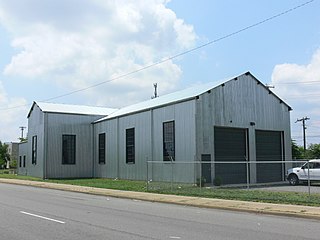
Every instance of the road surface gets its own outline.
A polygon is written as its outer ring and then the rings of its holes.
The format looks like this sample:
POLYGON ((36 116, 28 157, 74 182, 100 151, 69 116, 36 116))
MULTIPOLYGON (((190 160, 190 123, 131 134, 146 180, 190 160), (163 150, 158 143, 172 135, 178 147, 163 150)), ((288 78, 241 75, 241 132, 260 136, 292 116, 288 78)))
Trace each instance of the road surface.
POLYGON ((319 221, 313 220, 274 216, 208 209, 204 209, 174 205, 104 197, 78 193, 6 184, 0 184, 0 239, 22 240, 49 240, 54 239, 65 240, 89 240, 112 239, 118 240, 125 239, 196 239, 242 240, 274 239, 289 240, 319 239, 320 234, 319 221))

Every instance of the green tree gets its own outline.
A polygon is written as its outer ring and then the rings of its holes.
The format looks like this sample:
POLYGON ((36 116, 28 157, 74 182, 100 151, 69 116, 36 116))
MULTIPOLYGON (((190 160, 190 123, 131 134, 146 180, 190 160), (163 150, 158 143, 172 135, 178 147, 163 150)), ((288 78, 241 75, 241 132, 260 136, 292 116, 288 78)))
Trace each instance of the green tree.
POLYGON ((314 159, 320 159, 320 144, 310 144, 310 146, 308 148, 308 157, 314 159))
POLYGON ((13 169, 17 168, 17 161, 18 160, 14 159, 10 161, 10 168, 15 168, 13 169))
POLYGON ((4 168, 2 167, 5 166, 6 162, 10 160, 10 157, 7 150, 8 149, 8 145, 4 144, 0 141, 0 168, 4 168))
POLYGON ((294 140, 292 140, 292 158, 295 159, 304 159, 305 157, 304 150, 302 146, 298 146, 294 140))

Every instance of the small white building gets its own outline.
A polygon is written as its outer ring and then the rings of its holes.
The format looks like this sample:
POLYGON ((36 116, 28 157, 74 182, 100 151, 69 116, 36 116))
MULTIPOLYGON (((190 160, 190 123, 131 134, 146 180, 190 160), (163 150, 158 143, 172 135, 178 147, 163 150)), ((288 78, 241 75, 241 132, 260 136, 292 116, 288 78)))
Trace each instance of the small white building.
POLYGON ((230 78, 218 84, 207 84, 194 87, 119 109, 107 109, 102 118, 97 114, 85 115, 78 113, 76 107, 72 113, 66 113, 57 109, 53 112, 48 111, 47 107, 34 103, 28 116, 29 121, 28 144, 28 158, 36 154, 36 165, 32 159, 27 160, 28 175, 52 178, 98 177, 143 180, 147 178, 147 161, 164 162, 159 165, 153 163, 149 172, 154 180, 169 180, 172 172, 174 182, 194 182, 199 176, 200 170, 208 183, 212 183, 214 178, 219 176, 225 184, 246 182, 248 169, 251 183, 278 181, 284 180, 286 166, 282 164, 250 164, 249 168, 244 164, 224 164, 220 162, 235 162, 278 161, 291 160, 290 112, 291 108, 249 72, 236 77, 230 78), (202 161, 207 164, 190 164, 195 161, 202 161), (170 165, 167 161, 174 161, 175 169, 170 165), (69 163, 64 163, 66 155, 69 163), (70 163, 69 158, 73 159, 70 163))

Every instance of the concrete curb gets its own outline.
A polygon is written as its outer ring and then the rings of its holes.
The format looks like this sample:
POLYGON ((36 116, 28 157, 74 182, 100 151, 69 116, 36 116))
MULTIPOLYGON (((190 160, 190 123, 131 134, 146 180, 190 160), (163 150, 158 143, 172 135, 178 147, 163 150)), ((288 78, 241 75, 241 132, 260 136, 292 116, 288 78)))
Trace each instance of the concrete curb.
POLYGON ((112 197, 132 199, 155 202, 175 204, 189 206, 205 208, 210 208, 228 210, 254 213, 261 214, 266 214, 286 216, 305 218, 320 220, 320 207, 315 207, 295 205, 277 204, 267 203, 251 202, 232 200, 215 199, 195 197, 181 196, 161 194, 157 194, 142 192, 123 191, 119 190, 106 189, 73 185, 62 184, 13 179, 4 179, 0 178, 0 183, 4 183, 37 187, 76 192, 112 197))

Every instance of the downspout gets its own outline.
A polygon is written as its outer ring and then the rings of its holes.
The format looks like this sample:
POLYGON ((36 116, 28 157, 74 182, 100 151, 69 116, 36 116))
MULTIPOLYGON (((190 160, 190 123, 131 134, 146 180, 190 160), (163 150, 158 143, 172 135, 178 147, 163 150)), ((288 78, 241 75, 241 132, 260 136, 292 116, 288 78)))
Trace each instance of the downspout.
POLYGON ((91 175, 92 174, 91 178, 94 178, 95 174, 95 153, 96 151, 94 141, 95 143, 95 137, 94 124, 92 121, 91 125, 92 137, 91 144, 92 154, 91 153, 92 157, 92 171, 91 175))
POLYGON ((117 177, 119 180, 120 176, 120 172, 119 165, 120 167, 119 158, 119 144, 120 142, 119 137, 120 133, 119 124, 119 117, 117 117, 117 159, 116 157, 117 161, 117 177))
POLYGON ((44 149, 43 170, 43 179, 47 179, 47 165, 48 149, 48 114, 46 113, 44 113, 44 147, 43 151, 44 149))

